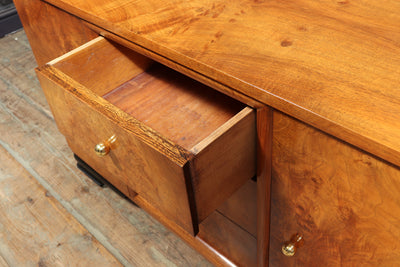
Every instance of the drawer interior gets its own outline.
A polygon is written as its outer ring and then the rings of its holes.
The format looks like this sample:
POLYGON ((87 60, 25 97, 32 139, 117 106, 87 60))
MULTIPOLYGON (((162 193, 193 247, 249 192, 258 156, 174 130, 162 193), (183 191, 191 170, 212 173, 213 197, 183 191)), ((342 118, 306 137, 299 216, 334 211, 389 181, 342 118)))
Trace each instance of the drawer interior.
POLYGON ((245 107, 245 105, 177 72, 151 60, 131 50, 103 38, 97 38, 82 49, 66 55, 50 63, 73 79, 116 106, 182 147, 189 150, 233 117, 245 107))
POLYGON ((131 50, 108 40, 100 37, 52 61, 37 71, 60 131, 65 135, 71 149, 107 179, 111 179, 126 191, 131 198, 139 196, 190 234, 195 235, 198 231, 198 225, 256 173, 256 138, 255 112, 244 104, 229 97, 131 50), (109 147, 105 157, 97 157, 92 148, 100 142, 105 142, 109 147), (109 137, 116 137, 111 143, 109 137))

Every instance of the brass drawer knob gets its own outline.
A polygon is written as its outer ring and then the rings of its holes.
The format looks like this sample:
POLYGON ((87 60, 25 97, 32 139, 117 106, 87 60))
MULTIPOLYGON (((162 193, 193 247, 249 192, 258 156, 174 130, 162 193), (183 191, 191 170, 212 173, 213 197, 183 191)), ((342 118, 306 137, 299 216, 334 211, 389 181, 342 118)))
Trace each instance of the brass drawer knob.
POLYGON ((302 235, 301 235, 297 233, 291 237, 290 241, 285 242, 282 246, 282 253, 286 256, 294 256, 296 253, 297 249, 303 245, 304 241, 302 235))
POLYGON ((100 157, 106 156, 109 152, 110 151, 110 147, 107 145, 103 143, 100 143, 96 144, 96 145, 94 149, 97 155, 100 157))
POLYGON ((94 149, 97 156, 102 157, 107 155, 110 151, 112 147, 115 147, 116 137, 117 136, 113 135, 107 141, 96 144, 94 149))

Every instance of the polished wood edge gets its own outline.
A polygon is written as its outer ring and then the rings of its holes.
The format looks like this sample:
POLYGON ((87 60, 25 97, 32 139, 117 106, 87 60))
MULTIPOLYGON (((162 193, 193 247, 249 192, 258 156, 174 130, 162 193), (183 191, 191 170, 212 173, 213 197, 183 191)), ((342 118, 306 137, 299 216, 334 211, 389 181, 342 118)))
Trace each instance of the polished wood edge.
POLYGON ((36 71, 44 75, 63 88, 68 92, 87 104, 92 108, 101 113, 120 127, 133 134, 142 141, 156 150, 165 155, 174 162, 181 167, 189 160, 193 157, 193 154, 168 139, 123 111, 119 109, 101 97, 92 92, 51 65, 46 65, 35 69, 36 71))
POLYGON ((191 235, 177 224, 168 219, 161 213, 153 207, 144 199, 139 195, 134 196, 136 197, 131 197, 132 201, 133 201, 144 210, 147 212, 166 227, 183 239, 184 241, 195 249, 212 263, 217 266, 225 267, 232 266, 237 266, 227 258, 214 249, 210 244, 208 244, 199 238, 191 235))
POLYGON ((258 157, 257 168, 257 263, 258 267, 268 266, 269 256, 269 234, 270 216, 270 198, 272 167, 272 146, 273 124, 272 126, 273 112, 272 108, 265 107, 257 110, 257 159, 258 157))
POLYGON ((98 37, 76 48, 53 60, 47 63, 47 65, 54 65, 59 62, 87 48, 94 44, 103 40, 105 38, 101 36, 98 37))
POLYGON ((253 109, 249 108, 250 107, 245 107, 238 113, 213 132, 206 138, 201 141, 189 150, 192 153, 196 155, 206 148, 219 137, 221 136, 238 122, 253 112, 253 109))
POLYGON ((101 34, 108 38, 119 38, 119 41, 124 40, 125 45, 133 49, 134 46, 161 59, 156 61, 174 62, 170 65, 164 64, 179 71, 212 87, 255 108, 259 108, 263 105, 268 105, 308 124, 326 133, 342 140, 393 164, 400 166, 400 150, 395 148, 389 143, 384 143, 380 140, 375 140, 372 136, 362 135, 356 131, 338 122, 333 121, 321 115, 290 101, 263 89, 216 70, 205 64, 170 50, 166 47, 161 46, 145 38, 134 32, 122 28, 118 28, 112 23, 96 17, 81 10, 62 1, 56 0, 45 0, 45 2, 58 7, 88 22, 91 29, 101 34), (189 74, 183 71, 185 62, 193 67, 189 74), (119 32, 118 36, 109 32, 119 32), (206 82, 214 82, 214 86, 206 82), (204 80, 200 80, 199 77, 204 77, 204 80), (159 51, 158 53, 148 51, 159 51))
MULTIPOLYGON (((233 267, 237 266, 226 257, 213 248, 212 246, 199 237, 198 237, 195 239, 203 245, 203 246, 207 248, 215 254, 215 256, 222 260, 220 261, 222 262, 214 263, 216 262, 212 262, 218 266, 229 266, 233 267)), ((208 257, 204 255, 206 258, 208 257)))
POLYGON ((264 105, 262 103, 254 99, 243 94, 228 86, 221 83, 194 70, 186 67, 157 53, 135 43, 130 41, 125 38, 112 33, 102 28, 87 22, 84 23, 95 32, 104 37, 131 49, 147 57, 181 73, 206 85, 245 104, 254 108, 262 107, 264 105))

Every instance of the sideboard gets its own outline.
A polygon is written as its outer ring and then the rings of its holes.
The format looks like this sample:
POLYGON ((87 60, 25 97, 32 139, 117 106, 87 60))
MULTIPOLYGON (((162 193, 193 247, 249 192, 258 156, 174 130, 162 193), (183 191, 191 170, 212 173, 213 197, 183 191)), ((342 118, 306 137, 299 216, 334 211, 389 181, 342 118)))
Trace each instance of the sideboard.
POLYGON ((125 195, 178 235, 217 266, 399 266, 400 259, 400 1, 352 0, 294 1, 148 0, 14 0, 38 64, 37 74, 58 126, 75 154, 125 195))

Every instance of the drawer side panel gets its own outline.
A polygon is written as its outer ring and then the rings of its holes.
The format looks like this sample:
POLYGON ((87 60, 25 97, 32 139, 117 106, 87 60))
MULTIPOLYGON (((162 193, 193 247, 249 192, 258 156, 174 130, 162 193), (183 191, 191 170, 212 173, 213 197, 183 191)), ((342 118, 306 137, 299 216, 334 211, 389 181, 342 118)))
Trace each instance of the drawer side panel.
POLYGON ((247 107, 239 113, 214 133, 206 140, 191 150, 195 155, 192 163, 193 173, 193 181, 195 192, 195 199, 200 223, 216 209, 248 180, 254 176, 256 172, 256 138, 255 111, 247 107))

